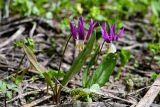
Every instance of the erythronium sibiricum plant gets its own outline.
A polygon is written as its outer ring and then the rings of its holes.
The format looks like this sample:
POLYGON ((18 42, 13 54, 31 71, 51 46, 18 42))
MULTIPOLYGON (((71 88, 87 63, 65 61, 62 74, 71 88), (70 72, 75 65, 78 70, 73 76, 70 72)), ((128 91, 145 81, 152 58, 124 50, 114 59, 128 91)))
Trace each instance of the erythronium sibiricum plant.
POLYGON ((82 16, 80 16, 78 22, 78 27, 76 27, 76 21, 75 19, 73 24, 70 20, 70 25, 72 37, 76 40, 76 45, 81 52, 84 48, 84 42, 88 41, 88 40, 92 34, 93 31, 96 23, 91 19, 89 28, 87 34, 85 31, 84 22, 82 16))
POLYGON ((109 34, 106 29, 106 24, 105 22, 104 27, 100 26, 101 31, 103 39, 104 39, 104 41, 100 49, 99 47, 96 48, 100 51, 99 52, 95 52, 95 53, 94 57, 92 58, 91 59, 91 63, 88 64, 87 68, 83 73, 82 82, 84 87, 92 87, 92 85, 97 84, 100 86, 106 85, 105 84, 109 79, 109 78, 113 71, 115 66, 116 66, 116 62, 117 56, 118 55, 116 51, 116 45, 115 47, 114 42, 117 42, 121 36, 124 31, 124 27, 121 28, 117 35, 116 34, 116 28, 115 24, 110 26, 108 32, 109 30, 109 34), (94 61, 95 60, 99 59, 95 57, 96 56, 98 57, 101 50, 103 46, 103 45, 105 41, 108 45, 107 52, 102 61, 102 62, 97 68, 91 76, 87 76, 90 74, 89 71, 90 68, 94 61))
MULTIPOLYGON (((76 23, 74 19, 74 23, 70 22, 71 33, 73 38, 76 40, 77 44, 77 46, 81 51, 80 53, 75 60, 72 65, 68 72, 66 73, 61 83, 62 85, 63 86, 67 85, 67 84, 71 78, 81 71, 81 69, 86 60, 90 57, 91 60, 87 66, 87 69, 83 71, 83 75, 84 74, 82 78, 83 82, 83 88, 85 88, 89 89, 93 86, 95 86, 95 84, 101 87, 102 86, 106 85, 105 84, 109 79, 116 65, 117 56, 116 49, 116 48, 113 43, 114 42, 118 41, 118 40, 124 31, 124 28, 122 27, 116 37, 115 34, 115 25, 112 25, 109 30, 110 32, 110 34, 107 33, 106 28, 106 23, 103 28, 101 26, 102 37, 103 37, 105 42, 109 43, 109 50, 104 57, 102 61, 102 62, 92 74, 90 74, 90 69, 93 64, 94 67, 94 62, 96 62, 96 56, 98 55, 97 53, 99 49, 102 50, 98 47, 95 47, 96 38, 96 35, 91 36, 95 26, 95 24, 91 18, 90 25, 88 31, 88 33, 85 33, 84 23, 81 15, 78 21, 78 28, 76 27, 76 23), (88 41, 86 46, 84 49, 84 42, 87 41, 88 41), (95 54, 91 55, 92 51, 95 54), (96 48, 95 50, 94 47, 96 48)), ((58 93, 60 96, 61 89, 62 87, 60 87, 58 93)), ((87 91, 82 89, 82 91, 88 93, 87 91)), ((94 91, 95 93, 95 90, 94 91)))
MULTIPOLYGON (((74 19, 74 23, 70 22, 71 34, 69 38, 66 43, 66 45, 64 49, 62 59, 60 60, 63 60, 64 54, 71 36, 74 38, 77 43, 77 47, 81 50, 79 54, 75 59, 69 70, 63 75, 63 79, 59 83, 58 78, 60 73, 59 72, 61 67, 61 63, 58 70, 58 74, 57 74, 52 77, 50 76, 48 72, 43 66, 39 64, 36 58, 32 49, 24 44, 22 44, 22 49, 23 47, 24 51, 30 62, 39 73, 44 76, 45 79, 48 85, 53 92, 53 94, 54 102, 59 103, 60 101, 60 95, 62 88, 67 88, 65 87, 72 78, 81 71, 83 66, 86 61, 88 63, 86 68, 82 73, 84 74, 82 78, 83 82, 83 88, 91 89, 91 87, 96 86, 104 86, 109 79, 116 65, 117 56, 116 49, 116 48, 113 43, 114 42, 118 41, 118 40, 124 31, 124 28, 122 27, 116 37, 115 34, 115 25, 112 25, 109 30, 109 34, 106 30, 106 25, 105 23, 104 27, 99 27, 101 28, 102 36, 105 39, 103 40, 109 44, 110 44, 111 51, 108 53, 106 53, 102 59, 102 63, 98 65, 98 67, 91 73, 90 71, 97 61, 97 58, 98 54, 101 50, 99 45, 96 41, 96 35, 92 35, 92 33, 94 29, 96 23, 91 19, 89 27, 87 33, 85 30, 84 23, 81 15, 78 21, 78 27, 76 27, 76 23, 74 19), (84 42, 86 42, 87 40, 86 46, 84 46, 84 42), (52 84, 56 83, 55 84, 55 85, 52 84)), ((93 89, 89 91, 89 93, 93 93, 93 89)), ((86 93, 86 90, 82 90, 85 91, 86 93)))
MULTIPOLYGON (((81 15, 78 21, 78 27, 76 27, 76 22, 74 19, 74 23, 70 22, 71 34, 72 35, 68 38, 72 37, 71 36, 76 40, 76 45, 77 47, 80 51, 79 55, 77 56, 68 72, 65 74, 60 86, 56 89, 58 90, 57 93, 56 98, 57 96, 57 102, 60 98, 60 95, 62 87, 67 85, 67 84, 71 78, 75 75, 80 72, 80 71, 83 66, 83 65, 90 55, 90 53, 91 53, 95 43, 96 37, 97 36, 91 36, 95 25, 94 21, 91 19, 89 28, 87 34, 85 31, 84 23, 81 15), (87 40, 87 44, 88 45, 84 46, 84 42, 86 42, 87 40)), ((69 39, 68 40, 65 47, 63 53, 63 57, 65 52, 65 51, 69 41, 69 39)), ((59 65, 59 69, 60 71, 60 67, 59 65)))
MULTIPOLYGON (((116 34, 116 30, 115 32, 116 27, 114 23, 114 25, 111 25, 110 29, 109 27, 109 34, 106 29, 106 24, 105 22, 104 27, 100 26, 101 28, 102 38, 103 36, 104 41, 108 43, 108 53, 115 53, 116 51, 116 45, 115 47, 114 42, 117 42, 123 33, 124 31, 124 27, 122 27, 119 31, 117 35, 116 34)), ((127 63, 130 57, 130 52, 126 50, 122 49, 121 48, 121 52, 119 54, 120 59, 121 63, 120 67, 118 69, 117 76, 116 74, 115 80, 118 80, 120 77, 122 69, 122 67, 124 67, 127 63)))
POLYGON ((123 33, 124 31, 124 27, 121 28, 117 35, 116 34, 116 25, 115 24, 110 26, 109 30, 109 34, 106 29, 106 24, 105 22, 104 27, 100 26, 101 30, 102 36, 105 42, 107 42, 109 45, 108 49, 108 53, 115 53, 116 51, 116 45, 115 47, 114 42, 117 42, 123 33))
MULTIPOLYGON (((81 51, 83 50, 85 46, 84 47, 84 42, 87 42, 92 34, 93 31, 96 23, 93 23, 95 22, 91 19, 89 27, 88 32, 85 32, 84 22, 82 16, 80 16, 78 22, 78 27, 76 27, 76 21, 74 18, 74 22, 73 24, 70 20, 69 22, 70 24, 71 34, 68 40, 67 41, 67 42, 64 49, 61 61, 59 67, 59 69, 58 76, 60 71, 62 61, 64 56, 64 54, 66 50, 67 46, 71 36, 73 37, 74 40, 75 38, 76 43, 76 47, 81 51)), ((72 69, 69 71, 72 73, 68 74, 67 78, 68 76, 69 78, 73 76, 70 74, 73 74, 72 69)), ((66 82, 67 83, 69 79, 68 79, 64 81, 66 82)), ((82 56, 84 57, 88 56, 86 55, 82 56)), ((91 48, 93 47, 92 45, 91 48)), ((74 63, 73 65, 75 66, 74 63)), ((77 70, 78 71, 81 69, 77 70)), ((56 85, 58 85, 57 83, 56 85)), ((60 88, 59 90, 61 90, 60 88)))

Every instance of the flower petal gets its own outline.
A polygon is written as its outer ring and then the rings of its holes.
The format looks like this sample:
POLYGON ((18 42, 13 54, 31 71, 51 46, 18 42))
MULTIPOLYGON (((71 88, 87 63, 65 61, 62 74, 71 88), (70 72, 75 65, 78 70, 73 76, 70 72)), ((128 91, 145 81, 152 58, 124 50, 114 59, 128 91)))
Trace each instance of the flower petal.
POLYGON ((79 33, 78 38, 80 40, 84 40, 85 38, 85 33, 83 20, 81 15, 78 22, 78 35, 79 33))
POLYGON ((76 31, 76 27, 75 22, 73 25, 71 21, 69 21, 71 30, 71 33, 74 39, 78 39, 76 38, 77 32, 76 31))
POLYGON ((118 33, 116 37, 116 41, 118 41, 118 40, 121 36, 124 31, 124 27, 122 27, 118 33))
POLYGON ((100 26, 101 30, 102 36, 107 43, 110 43, 110 40, 108 34, 106 30, 106 22, 103 29, 102 26, 100 26))
POLYGON ((94 22, 91 18, 89 29, 87 35, 86 40, 88 40, 93 31, 94 28, 96 23, 94 23, 94 22))
POLYGON ((114 41, 115 33, 115 24, 111 26, 110 29, 110 38, 113 42, 114 41))

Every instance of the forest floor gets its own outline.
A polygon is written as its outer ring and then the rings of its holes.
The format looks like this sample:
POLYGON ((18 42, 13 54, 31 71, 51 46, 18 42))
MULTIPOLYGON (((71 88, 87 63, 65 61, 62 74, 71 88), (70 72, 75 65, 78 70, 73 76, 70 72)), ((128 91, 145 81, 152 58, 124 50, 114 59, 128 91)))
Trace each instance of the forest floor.
MULTIPOLYGON (((118 62, 114 73, 110 78, 109 82, 103 87, 100 89, 106 94, 100 97, 95 96, 95 98, 91 104, 94 106, 122 107, 135 106, 143 97, 152 86, 152 85, 155 80, 153 73, 160 73, 160 66, 156 62, 156 57, 152 60, 152 55, 149 51, 147 46, 148 42, 152 41, 151 32, 149 32, 153 30, 153 26, 146 22, 137 20, 129 21, 125 20, 124 23, 125 31, 119 42, 117 44, 119 50, 123 47, 124 49, 129 50, 132 54, 128 64, 123 68, 120 79, 115 81, 114 77, 119 66, 118 62), (139 36, 137 32, 141 32, 146 36, 139 36)), ((36 44, 36 50, 44 50, 35 53, 36 56, 39 63, 48 69, 52 69, 57 70, 59 65, 62 54, 62 50, 64 46, 65 42, 69 35, 69 31, 63 32, 60 28, 59 24, 57 20, 48 20, 37 17, 14 17, 0 21, 0 27, 0 80, 6 80, 9 84, 12 80, 8 80, 9 77, 15 74, 22 57, 24 56, 23 50, 19 48, 15 47, 15 40, 20 40, 25 38, 32 37, 36 44)), ((29 68, 26 73, 24 77, 22 82, 18 86, 21 92, 14 93, 11 99, 6 98, 5 94, 0 94, 0 106, 4 106, 5 102, 10 107, 12 106, 19 107, 23 105, 24 107, 39 106, 48 107, 53 105, 52 96, 46 92, 46 84, 43 78, 40 77, 35 69, 31 68, 28 61, 26 57, 25 58, 21 68, 18 72, 19 75, 22 74, 22 69, 29 68)), ((76 56, 76 49, 74 46, 74 42, 75 41, 71 40, 66 50, 61 69, 64 71, 68 70, 76 56)), ((64 107, 70 107, 70 104, 74 102, 76 98, 69 96, 69 94, 64 91, 61 96, 61 104, 69 104, 64 107)), ((76 88, 82 86, 81 81, 81 72, 68 83, 68 88, 76 88)), ((160 107, 160 94, 157 95, 152 104, 151 107, 160 107)), ((104 46, 101 53, 101 56, 106 52, 106 46, 104 46)), ((102 56, 98 59, 101 61, 102 56)), ((102 39, 98 42, 102 43, 102 39)))

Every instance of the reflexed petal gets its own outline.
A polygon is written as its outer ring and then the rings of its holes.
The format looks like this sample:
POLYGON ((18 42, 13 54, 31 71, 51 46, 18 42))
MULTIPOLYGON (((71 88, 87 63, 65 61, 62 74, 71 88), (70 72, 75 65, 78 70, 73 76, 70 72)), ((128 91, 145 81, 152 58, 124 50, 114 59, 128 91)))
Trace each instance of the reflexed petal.
POLYGON ((121 36, 124 31, 124 27, 122 27, 116 37, 116 41, 118 41, 118 40, 121 36))
POLYGON ((77 33, 76 32, 76 28, 75 23, 73 26, 72 22, 68 22, 70 23, 71 33, 74 39, 78 39, 76 37, 77 33))
POLYGON ((102 36, 107 43, 110 43, 110 40, 108 34, 106 30, 106 22, 103 29, 102 26, 100 26, 101 30, 102 36))
POLYGON ((114 41, 115 33, 115 24, 111 26, 110 29, 110 38, 113 42, 114 41))
POLYGON ((86 40, 88 40, 93 31, 94 27, 96 23, 95 24, 91 18, 89 29, 87 35, 86 40))
POLYGON ((80 40, 84 40, 85 38, 85 36, 84 25, 83 20, 81 15, 78 22, 78 35, 79 33, 78 38, 80 40))
POLYGON ((83 25, 83 19, 81 15, 79 18, 79 20, 83 25))

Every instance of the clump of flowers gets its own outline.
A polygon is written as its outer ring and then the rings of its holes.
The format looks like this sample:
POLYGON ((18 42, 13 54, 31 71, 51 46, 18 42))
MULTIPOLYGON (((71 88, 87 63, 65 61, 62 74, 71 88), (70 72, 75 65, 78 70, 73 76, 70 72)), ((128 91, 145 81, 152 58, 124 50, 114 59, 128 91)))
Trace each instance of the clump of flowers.
POLYGON ((116 48, 113 42, 117 42, 121 36, 124 31, 124 27, 122 27, 119 31, 117 35, 116 34, 116 30, 115 32, 116 28, 116 25, 115 24, 110 26, 109 30, 109 34, 106 29, 106 24, 105 22, 104 27, 100 26, 101 30, 102 36, 106 43, 107 42, 109 44, 108 53, 115 53, 116 52, 116 48))
POLYGON ((78 27, 76 27, 76 21, 75 19, 73 24, 70 20, 70 25, 72 37, 76 40, 76 45, 78 49, 83 50, 84 48, 84 42, 88 40, 92 33, 96 23, 94 23, 94 22, 91 18, 90 25, 88 31, 88 33, 85 32, 84 24, 82 16, 81 15, 78 21, 78 27))

